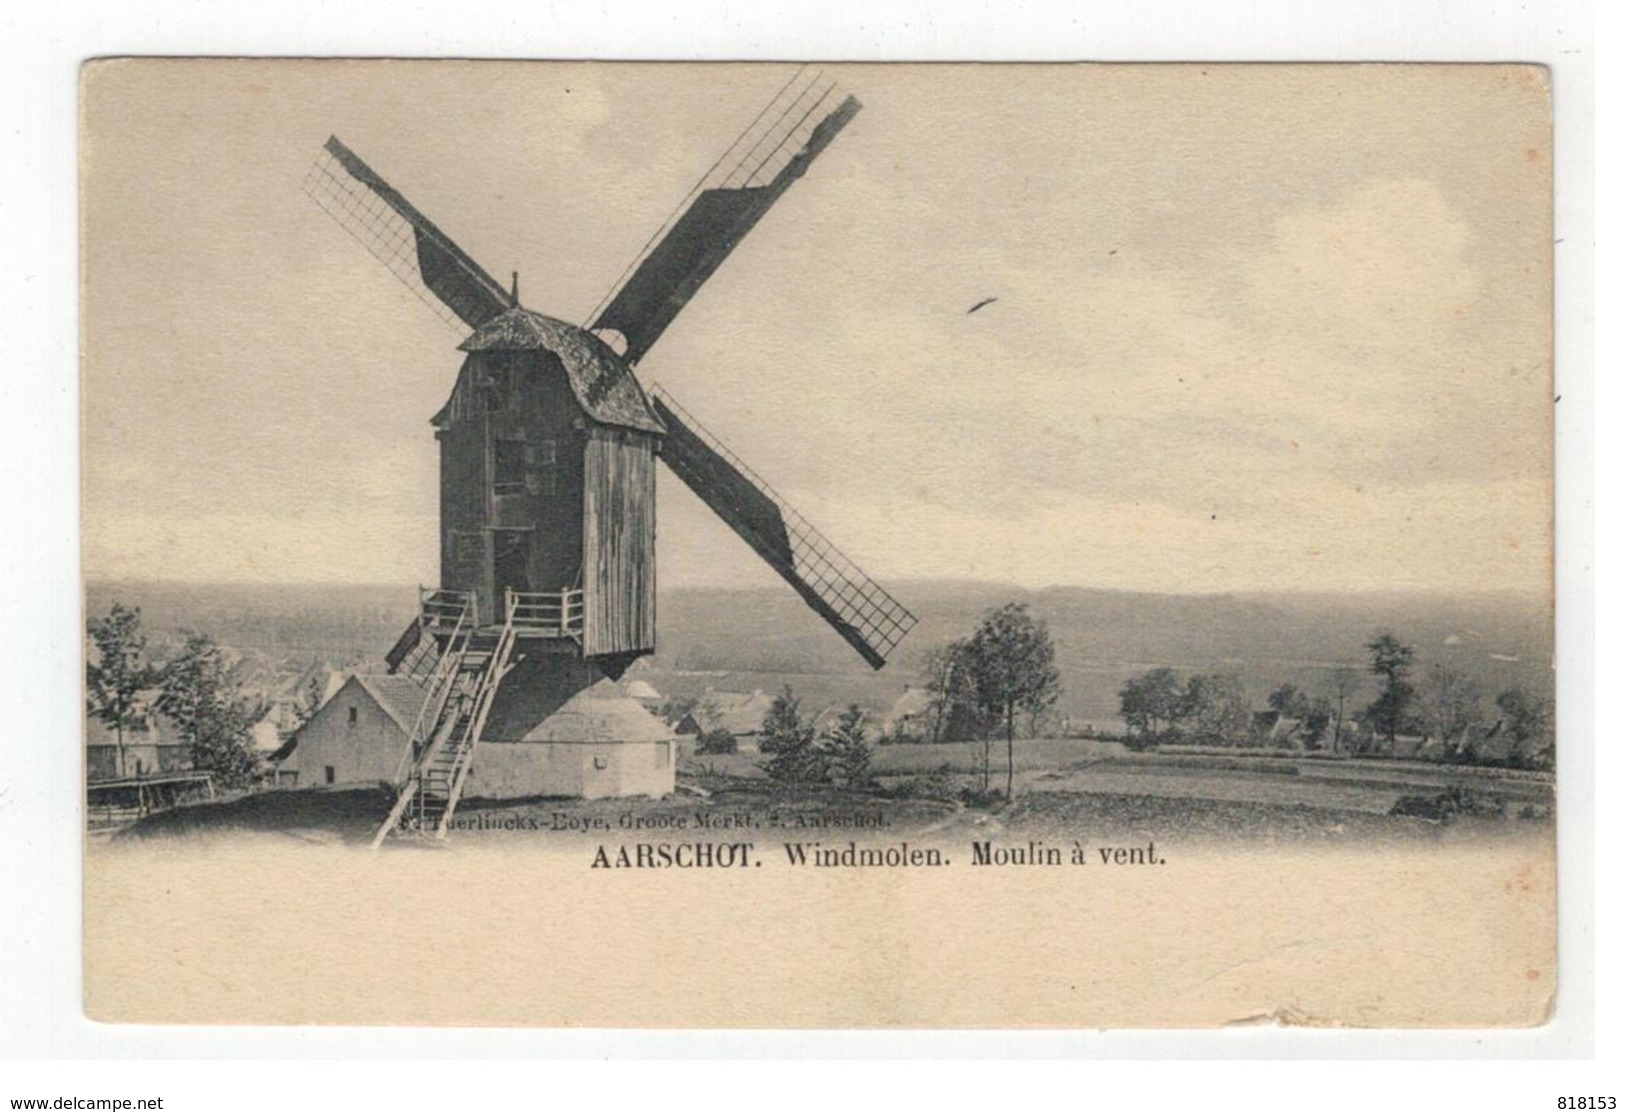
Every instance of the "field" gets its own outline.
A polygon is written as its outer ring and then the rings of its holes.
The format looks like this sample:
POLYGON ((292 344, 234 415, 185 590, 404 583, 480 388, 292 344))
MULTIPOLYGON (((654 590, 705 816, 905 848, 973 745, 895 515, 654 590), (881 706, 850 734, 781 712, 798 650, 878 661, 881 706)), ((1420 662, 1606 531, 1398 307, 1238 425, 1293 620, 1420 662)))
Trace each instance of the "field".
MULTIPOLYGON (((1553 792, 1549 775, 1415 762, 1374 760, 1326 760, 1293 756, 1258 757, 1134 752, 1117 742, 1064 738, 1040 738, 1015 740, 1015 788, 1018 795, 1032 793, 1130 794, 1334 808, 1387 814, 1402 797, 1456 789, 1548 806, 1553 792)), ((929 745, 892 745, 876 747, 870 770, 883 782, 942 773, 961 781, 976 774, 979 747, 968 743, 929 745)), ((758 754, 696 757, 694 768, 745 778, 764 776, 758 754)), ((1003 783, 1005 758, 1003 742, 993 744, 991 776, 996 786, 1003 783)))
MULTIPOLYGON (((1549 834, 1553 790, 1548 776, 1390 761, 1338 761, 1133 753, 1116 743, 1073 739, 1018 740, 1014 803, 967 807, 961 792, 975 784, 975 753, 970 745, 888 746, 877 749, 872 767, 877 783, 864 792, 825 786, 789 787, 768 781, 755 754, 702 757, 683 766, 677 794, 666 799, 470 801, 459 810, 455 839, 506 840, 525 838, 561 844, 705 831, 759 836, 928 837, 946 841, 995 835, 1056 840, 1082 836, 1225 841, 1343 843, 1457 840, 1514 834, 1549 834)), ((271 792, 154 815, 118 837, 208 840, 222 833, 276 835, 314 843, 365 843, 388 811, 389 798, 382 790, 271 792)), ((1002 753, 995 749, 993 786, 1003 787, 1002 753)))

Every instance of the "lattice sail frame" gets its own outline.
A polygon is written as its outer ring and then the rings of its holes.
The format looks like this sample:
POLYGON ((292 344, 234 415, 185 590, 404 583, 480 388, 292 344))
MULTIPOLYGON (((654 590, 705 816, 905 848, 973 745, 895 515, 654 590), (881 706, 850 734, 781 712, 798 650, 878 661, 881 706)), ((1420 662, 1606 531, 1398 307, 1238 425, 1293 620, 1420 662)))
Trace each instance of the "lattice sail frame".
POLYGON ((732 527, 874 666, 878 669, 917 622, 916 616, 854 563, 721 441, 658 385, 649 394, 670 431, 662 455, 672 470, 732 527), (692 460, 692 451, 683 449, 682 433, 689 432, 772 507, 782 519, 786 551, 769 528, 753 527, 746 514, 730 504, 721 484, 708 481, 705 462, 692 460))
POLYGON ((334 136, 317 155, 304 180, 303 189, 325 212, 434 312, 449 327, 463 334, 511 306, 512 300, 507 291, 435 225, 334 136))
POLYGON ((839 92, 836 82, 802 66, 702 177, 654 233, 586 319, 593 330, 618 333, 625 339, 627 361, 636 364, 743 238, 862 108, 857 98, 839 92))

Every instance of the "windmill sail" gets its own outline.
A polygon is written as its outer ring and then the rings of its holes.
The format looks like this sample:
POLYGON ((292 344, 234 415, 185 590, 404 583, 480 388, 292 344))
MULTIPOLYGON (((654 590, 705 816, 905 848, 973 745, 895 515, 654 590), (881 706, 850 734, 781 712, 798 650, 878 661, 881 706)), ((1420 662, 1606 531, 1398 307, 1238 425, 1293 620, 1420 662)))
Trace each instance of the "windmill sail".
POLYGON ((412 204, 334 136, 330 137, 305 178, 305 192, 448 324, 456 328, 475 328, 512 306, 510 294, 412 204))
POLYGON ((862 571, 673 400, 657 389, 650 397, 668 431, 660 453, 670 469, 797 591, 873 668, 883 667, 889 654, 916 623, 916 617, 862 571))
POLYGON ((833 81, 802 69, 790 81, 705 176, 651 240, 589 319, 591 329, 616 331, 626 338, 628 363, 637 363, 732 250, 862 107, 856 97, 840 96, 833 81))

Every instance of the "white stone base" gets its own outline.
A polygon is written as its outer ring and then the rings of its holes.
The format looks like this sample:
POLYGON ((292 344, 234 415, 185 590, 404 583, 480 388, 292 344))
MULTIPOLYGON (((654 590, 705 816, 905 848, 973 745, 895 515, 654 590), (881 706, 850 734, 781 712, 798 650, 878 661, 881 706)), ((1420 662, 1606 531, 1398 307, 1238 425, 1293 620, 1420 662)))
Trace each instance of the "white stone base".
POLYGON ((593 799, 638 796, 660 798, 675 791, 676 739, 660 741, 638 742, 486 742, 476 749, 464 798, 509 799, 543 796, 593 799))

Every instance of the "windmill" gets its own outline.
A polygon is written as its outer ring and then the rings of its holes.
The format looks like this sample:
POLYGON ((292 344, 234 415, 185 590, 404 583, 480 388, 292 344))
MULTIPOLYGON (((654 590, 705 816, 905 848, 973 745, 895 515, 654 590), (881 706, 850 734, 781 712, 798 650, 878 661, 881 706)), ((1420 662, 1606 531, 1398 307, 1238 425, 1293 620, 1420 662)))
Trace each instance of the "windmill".
POLYGON ((862 108, 823 75, 799 69, 659 228, 582 328, 521 305, 517 278, 506 288, 335 136, 329 139, 306 178, 305 191, 463 338, 465 357, 448 400, 432 420, 440 447, 440 585, 420 590, 419 613, 386 655, 390 671, 416 679, 424 695, 397 773, 399 796, 374 845, 397 830, 444 834, 462 796, 665 794, 675 784, 670 736, 645 711, 635 720, 586 695, 655 648, 655 461, 659 458, 871 666, 878 669, 916 621, 909 611, 861 570, 665 391, 645 391, 633 370, 730 252, 862 108))

